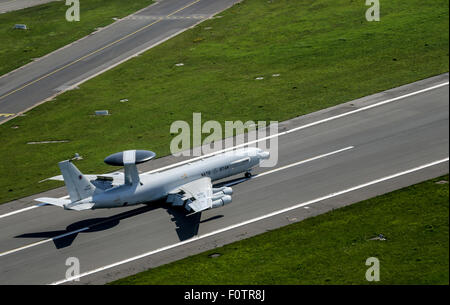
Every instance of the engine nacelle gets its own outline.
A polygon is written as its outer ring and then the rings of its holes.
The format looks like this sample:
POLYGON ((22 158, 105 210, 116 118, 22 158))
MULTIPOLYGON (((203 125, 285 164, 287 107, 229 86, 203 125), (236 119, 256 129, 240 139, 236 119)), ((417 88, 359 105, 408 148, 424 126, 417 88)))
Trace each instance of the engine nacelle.
POLYGON ((229 195, 224 195, 219 198, 220 199, 213 200, 211 208, 216 208, 221 207, 232 202, 232 197, 229 195))
POLYGON ((213 188, 213 192, 214 194, 219 193, 221 193, 227 195, 232 195, 233 193, 233 191, 231 187, 221 187, 219 188, 213 188))

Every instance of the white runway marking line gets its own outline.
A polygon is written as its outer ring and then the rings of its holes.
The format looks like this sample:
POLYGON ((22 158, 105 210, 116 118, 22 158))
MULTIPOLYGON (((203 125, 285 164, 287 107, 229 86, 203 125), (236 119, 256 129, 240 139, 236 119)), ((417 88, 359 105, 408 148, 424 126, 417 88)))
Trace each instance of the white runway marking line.
MULTIPOLYGON (((44 203, 39 203, 41 204, 38 204, 25 208, 11 212, 1 215, 0 214, 0 219, 3 218, 17 214, 23 212, 39 207, 46 205, 48 205, 44 203)), ((59 199, 62 199, 69 198, 68 194, 67 196, 62 197, 59 199)))
MULTIPOLYGON (((307 124, 290 130, 250 142, 239 145, 233 147, 197 157, 170 165, 144 173, 142 174, 149 174, 161 171, 184 164, 217 154, 240 147, 252 144, 272 138, 276 136, 280 136, 304 129, 313 126, 359 112, 366 110, 389 103, 408 97, 422 93, 439 88, 445 86, 449 84, 449 82, 445 82, 440 84, 420 90, 407 94, 394 98, 383 101, 358 109, 338 115, 307 124)), ((12 212, 4 215, 0 215, 0 219, 7 216, 16 214, 25 211, 29 210, 29 208, 18 210, 16 213, 12 212)), ((68 196, 64 196, 59 199, 68 198, 68 196)))
POLYGON ((355 148, 353 147, 355 146, 350 146, 348 147, 324 154, 308 159, 294 163, 278 168, 268 171, 256 175, 251 179, 253 179, 267 175, 282 170, 292 167, 296 166, 309 162, 326 157, 335 154, 348 150, 355 148))
POLYGON ((3 218, 17 214, 23 212, 39 207, 39 205, 34 205, 32 206, 18 210, 8 213, 1 215, 0 214, 0 219, 3 218))
POLYGON ((441 163, 448 162, 449 158, 447 157, 430 163, 384 177, 362 184, 350 188, 308 201, 280 210, 258 217, 233 225, 196 237, 174 244, 164 247, 130 258, 108 265, 86 272, 76 276, 54 282, 49 285, 59 285, 68 282, 108 269, 142 258, 167 250, 186 244, 236 228, 255 222, 280 214, 325 200, 347 193, 366 187, 385 181, 430 167, 441 163))
MULTIPOLYGON (((37 242, 27 245, 14 249, 1 253, 0 252, 0 257, 20 251, 31 247, 40 245, 54 240, 74 234, 87 230, 102 223, 97 223, 87 227, 77 230, 69 232, 50 238, 37 242)), ((353 145, 345 148, 341 149, 314 157, 298 162, 288 165, 269 171, 256 175, 255 175, 253 179, 259 177, 276 172, 282 170, 295 166, 316 160, 322 158, 335 154, 354 148, 353 145)), ((37 207, 36 205, 32 207, 28 208, 29 209, 37 207)), ((111 221, 115 218, 114 217, 111 221)))

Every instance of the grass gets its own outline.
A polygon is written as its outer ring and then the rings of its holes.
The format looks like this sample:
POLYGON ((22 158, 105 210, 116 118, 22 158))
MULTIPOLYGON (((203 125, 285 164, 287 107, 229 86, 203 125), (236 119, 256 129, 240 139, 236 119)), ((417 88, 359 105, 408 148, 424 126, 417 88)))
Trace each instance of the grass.
POLYGON ((169 131, 171 123, 177 120, 192 122, 192 112, 202 112, 202 121, 215 120, 222 123, 226 120, 281 121, 345 102, 357 98, 448 71, 448 1, 395 0, 383 3, 380 22, 367 22, 364 15, 367 8, 362 1, 340 0, 269 1, 263 0, 247 0, 219 14, 223 18, 214 18, 81 85, 80 89, 70 91, 0 126, 0 203, 49 189, 62 184, 52 181, 37 183, 41 180, 59 174, 57 162, 72 157, 76 151, 85 158, 76 164, 84 172, 89 173, 110 171, 114 169, 102 163, 103 158, 112 153, 128 149, 151 149, 160 156, 169 154, 169 144, 173 136, 169 131), (68 140, 68 143, 29 145, 27 141, 68 140), (98 109, 108 109, 112 115, 103 117, 91 116, 98 109), (128 103, 119 103, 120 98, 128 98, 128 103), (182 61, 185 66, 175 66, 182 61))
POLYGON ((449 188, 447 175, 342 208, 290 225, 165 265, 113 282, 112 284, 154 284, 158 285, 235 284, 255 285, 280 284, 397 284, 449 284, 449 188), (366 282, 365 274, 368 267, 365 263, 368 257, 377 257, 380 262, 380 282, 366 282), (381 234, 387 237, 385 241, 370 239, 381 234), (208 256, 217 252, 222 255, 213 259, 208 256), (445 179, 448 184, 435 184, 445 179))
POLYGON ((151 4, 152 0, 136 0, 132 1, 110 0, 84 0, 80 2, 80 22, 68 22, 65 18, 66 10, 70 7, 65 5, 65 1, 53 2, 3 14, 0 14, 0 38, 1 42, 0 55, 0 76, 30 62, 34 58, 38 58, 81 38, 95 31, 96 28, 103 27, 113 22, 113 17, 122 18, 134 12, 151 4), (19 30, 13 28, 15 24, 26 24, 29 29, 25 31, 19 30))

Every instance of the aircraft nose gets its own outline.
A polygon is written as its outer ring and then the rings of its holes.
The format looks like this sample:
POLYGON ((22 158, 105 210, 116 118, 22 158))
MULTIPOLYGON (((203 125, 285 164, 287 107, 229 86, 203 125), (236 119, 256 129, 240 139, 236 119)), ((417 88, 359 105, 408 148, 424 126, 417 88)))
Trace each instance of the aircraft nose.
POLYGON ((270 153, 266 151, 262 151, 258 153, 258 154, 260 158, 260 159, 264 160, 269 159, 270 155, 270 153))

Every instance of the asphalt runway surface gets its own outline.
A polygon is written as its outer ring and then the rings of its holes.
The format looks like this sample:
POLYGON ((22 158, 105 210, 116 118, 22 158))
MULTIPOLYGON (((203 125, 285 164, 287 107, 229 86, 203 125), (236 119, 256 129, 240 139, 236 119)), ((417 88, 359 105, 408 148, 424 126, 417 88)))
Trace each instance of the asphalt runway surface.
POLYGON ((0 0, 0 14, 8 12, 22 9, 46 3, 56 1, 63 1, 61 0, 0 0))
MULTIPOLYGON (((158 203, 131 207, 80 212, 68 211, 52 206, 35 207, 32 198, 45 196, 60 197, 67 195, 65 188, 60 188, 9 203, 0 206, 0 284, 101 284, 238 240, 245 238, 412 184, 448 173, 449 139, 449 100, 448 73, 280 123, 278 140, 279 150, 278 164, 272 168, 257 168, 255 177, 233 186, 233 202, 224 207, 189 216, 180 211, 158 203), (81 273, 77 281, 66 281, 66 260, 70 257, 79 258, 81 273)), ((140 172, 144 172, 185 160, 171 156, 151 161, 139 167, 140 172)), ((226 181, 242 180, 242 176, 230 178, 226 181)))
POLYGON ((0 77, 0 124, 48 100, 65 91, 75 87, 81 83, 162 42, 186 30, 226 9, 239 1, 235 0, 161 0, 98 31, 7 74, 0 77))

